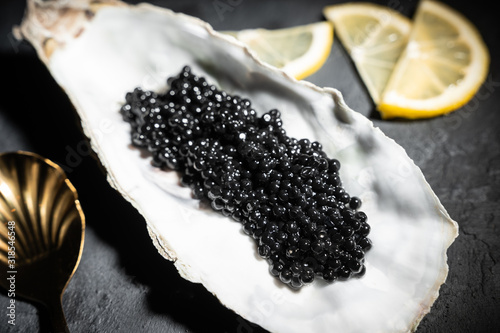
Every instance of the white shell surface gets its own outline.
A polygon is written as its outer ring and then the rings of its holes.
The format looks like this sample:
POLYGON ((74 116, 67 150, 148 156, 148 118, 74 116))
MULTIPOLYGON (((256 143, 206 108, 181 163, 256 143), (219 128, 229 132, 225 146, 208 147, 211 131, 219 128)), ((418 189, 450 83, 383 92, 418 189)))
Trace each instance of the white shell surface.
POLYGON ((421 319, 430 309, 447 274, 446 250, 457 235, 457 228, 425 180, 421 172, 408 157, 402 148, 373 126, 369 120, 348 108, 337 89, 322 89, 305 82, 298 82, 279 71, 256 61, 246 49, 230 38, 217 34, 206 24, 196 19, 147 5, 133 6, 110 6, 100 8, 78 37, 66 40, 63 46, 56 49, 46 61, 49 70, 71 98, 82 120, 82 125, 101 161, 107 170, 110 182, 144 215, 155 244, 163 255, 174 261, 181 275, 191 281, 201 283, 225 305, 249 320, 273 332, 400 332, 413 331, 421 319), (126 93, 139 86, 145 89, 166 90, 166 78, 178 74, 184 65, 191 65, 194 73, 203 76, 227 92, 249 98, 259 113, 275 108, 281 110, 287 135, 321 141, 329 156, 338 158, 342 162, 341 177, 347 192, 360 197, 372 228, 370 238, 374 245, 366 256, 366 273, 363 278, 329 284, 318 281, 296 292, 282 285, 268 273, 268 264, 258 257, 253 240, 242 233, 240 224, 200 206, 199 200, 193 200, 189 189, 181 187, 176 173, 162 171, 152 167, 146 154, 130 145, 130 125, 123 121, 119 111, 126 93))

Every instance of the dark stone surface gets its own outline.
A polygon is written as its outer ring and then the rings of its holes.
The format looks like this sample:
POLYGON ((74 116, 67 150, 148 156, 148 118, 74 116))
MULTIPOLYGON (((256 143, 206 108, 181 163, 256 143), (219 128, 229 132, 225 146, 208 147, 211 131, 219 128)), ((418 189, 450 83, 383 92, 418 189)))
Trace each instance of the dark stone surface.
MULTIPOLYGON (((0 5, 0 69, 2 86, 0 97, 0 152, 22 149, 39 153, 66 167, 70 179, 78 190, 87 220, 86 240, 81 263, 64 296, 64 307, 71 332, 258 332, 262 331, 224 307, 202 287, 183 280, 172 265, 158 254, 147 234, 143 218, 109 186, 97 162, 89 152, 87 142, 80 131, 79 122, 67 97, 54 81, 28 44, 15 41, 11 33, 12 25, 20 23, 24 8, 24 2, 3 0, 0 5)), ((381 121, 352 64, 339 42, 335 40, 330 57, 320 72, 307 79, 319 85, 337 87, 352 108, 369 117, 389 136, 403 146, 418 165, 450 214, 460 224, 460 236, 448 250, 450 273, 431 311, 420 324, 418 333, 500 332, 500 96, 500 71, 498 66, 500 31, 497 16, 487 1, 447 1, 463 13, 477 26, 490 49, 492 61, 487 81, 470 103, 446 117, 415 121, 381 121)), ((277 28, 309 23, 323 19, 320 9, 336 1, 252 1, 248 0, 184 1, 157 0, 152 3, 202 18, 218 29, 277 28), (226 12, 216 11, 219 3, 228 5, 226 12)), ((9 299, 4 291, 0 295, 0 332, 49 332, 43 309, 20 300, 16 301, 16 326, 7 325, 6 310, 9 299)), ((417 1, 377 1, 397 8, 407 15, 413 14, 417 1)))

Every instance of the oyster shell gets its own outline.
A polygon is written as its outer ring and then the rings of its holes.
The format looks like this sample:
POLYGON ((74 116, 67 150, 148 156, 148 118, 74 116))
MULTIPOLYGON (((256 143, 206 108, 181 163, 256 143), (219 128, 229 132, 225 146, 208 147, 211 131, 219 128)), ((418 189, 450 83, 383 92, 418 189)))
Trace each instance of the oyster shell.
POLYGON ((201 283, 225 305, 247 319, 271 331, 280 332, 399 332, 414 331, 422 318, 430 309, 447 274, 446 251, 457 235, 457 225, 449 216, 418 169, 400 146, 386 136, 367 119, 346 106, 339 91, 329 88, 322 89, 304 81, 298 82, 280 71, 258 61, 247 48, 230 37, 218 34, 207 24, 195 18, 145 4, 130 6, 112 0, 106 4, 83 0, 71 2, 29 2, 29 10, 19 32, 32 43, 56 80, 67 92, 81 118, 84 130, 107 172, 109 181, 145 218, 153 242, 163 256, 173 261, 181 276, 193 282, 201 283), (366 273, 363 278, 331 284, 317 282, 297 292, 279 284, 268 274, 268 264, 257 257, 253 240, 242 233, 240 225, 216 213, 200 208, 199 201, 191 199, 190 189, 179 187, 177 173, 158 170, 135 148, 129 145, 131 130, 118 111, 124 100, 125 93, 140 85, 143 89, 162 90, 166 88, 165 79, 178 73, 185 64, 191 66, 195 72, 228 92, 249 98, 257 111, 261 113, 277 107, 281 112, 289 136, 320 141, 328 155, 337 158, 342 162, 341 177, 348 192, 361 198, 372 228, 370 236, 374 246, 366 255, 366 273))

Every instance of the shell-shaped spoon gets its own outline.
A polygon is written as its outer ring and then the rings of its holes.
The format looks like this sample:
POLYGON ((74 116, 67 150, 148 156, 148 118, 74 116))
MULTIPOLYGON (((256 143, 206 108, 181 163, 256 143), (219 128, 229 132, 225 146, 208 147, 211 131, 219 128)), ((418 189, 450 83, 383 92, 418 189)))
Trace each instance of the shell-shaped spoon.
POLYGON ((83 247, 85 225, 84 216, 77 197, 77 192, 60 167, 51 161, 33 153, 22 152, 0 154, 0 228, 0 285, 6 289, 8 296, 14 299, 18 296, 45 305, 49 311, 51 324, 54 332, 69 332, 62 307, 62 296, 79 263, 83 247))

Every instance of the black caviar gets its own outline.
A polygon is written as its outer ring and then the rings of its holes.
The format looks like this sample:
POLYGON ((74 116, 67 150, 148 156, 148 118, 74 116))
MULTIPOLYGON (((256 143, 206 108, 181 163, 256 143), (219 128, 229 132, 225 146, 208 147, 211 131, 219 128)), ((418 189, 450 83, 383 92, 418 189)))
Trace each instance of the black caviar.
POLYGON ((244 232, 255 239, 259 255, 269 262, 271 274, 293 288, 299 288, 319 277, 328 282, 365 274, 364 254, 372 245, 367 237, 370 231, 366 214, 359 210, 361 203, 359 198, 350 196, 343 188, 339 175, 340 164, 338 160, 327 156, 320 143, 286 136, 279 110, 272 110, 258 117, 249 100, 219 90, 204 79, 191 73, 191 69, 186 66, 178 76, 168 79, 169 91, 161 94, 137 88, 126 95, 126 104, 120 109, 124 118, 132 126, 132 143, 151 152, 154 166, 180 171, 182 185, 192 188, 194 197, 209 201, 212 208, 241 223, 244 232))

